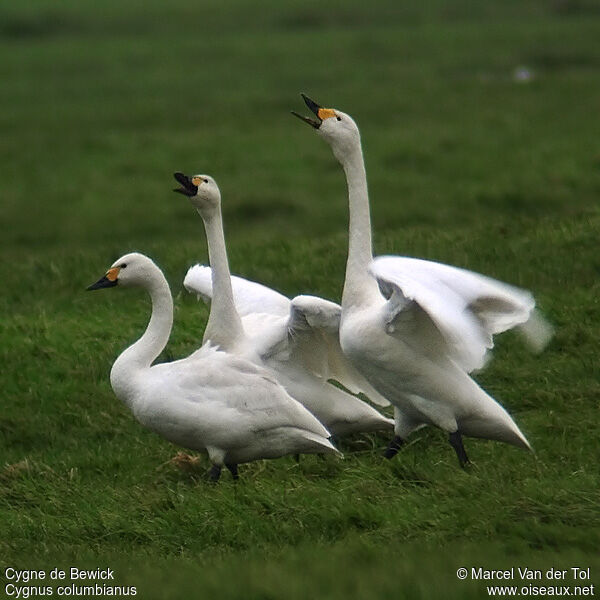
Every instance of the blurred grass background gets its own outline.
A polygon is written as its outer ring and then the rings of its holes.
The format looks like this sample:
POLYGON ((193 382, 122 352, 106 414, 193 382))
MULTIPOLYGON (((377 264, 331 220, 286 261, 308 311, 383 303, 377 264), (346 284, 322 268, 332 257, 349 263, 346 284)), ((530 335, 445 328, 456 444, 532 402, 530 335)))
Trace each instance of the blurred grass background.
POLYGON ((31 0, 0 5, 0 126, 1 268, 0 563, 27 568, 81 564, 112 566, 146 598, 189 597, 190 593, 223 598, 485 597, 480 583, 456 581, 457 566, 514 564, 565 567, 599 565, 600 513, 598 453, 599 226, 600 152, 598 148, 600 75, 600 8, 592 0, 369 2, 202 2, 31 0), (111 392, 107 374, 118 353, 141 333, 148 318, 148 303, 141 293, 83 293, 118 256, 135 249, 151 255, 165 271, 176 297, 175 328, 162 360, 188 355, 199 343, 208 311, 181 290, 187 266, 207 259, 201 221, 183 198, 172 193, 172 171, 211 173, 221 185, 231 269, 289 294, 310 293, 340 299, 346 249, 347 207, 343 173, 325 144, 288 112, 303 109, 299 91, 353 115, 361 128, 368 172, 377 252, 413 255, 467 267, 534 290, 541 307, 556 326, 556 336, 545 354, 531 357, 514 334, 499 338, 495 359, 477 379, 510 410, 536 450, 535 458, 504 445, 466 440, 475 468, 464 474, 440 431, 419 432, 393 463, 381 460, 384 438, 363 437, 342 443, 344 462, 287 459, 245 466, 240 484, 206 485, 199 472, 181 473, 168 463, 176 449, 138 426, 111 392), (531 75, 524 82, 515 77, 520 68, 531 75))

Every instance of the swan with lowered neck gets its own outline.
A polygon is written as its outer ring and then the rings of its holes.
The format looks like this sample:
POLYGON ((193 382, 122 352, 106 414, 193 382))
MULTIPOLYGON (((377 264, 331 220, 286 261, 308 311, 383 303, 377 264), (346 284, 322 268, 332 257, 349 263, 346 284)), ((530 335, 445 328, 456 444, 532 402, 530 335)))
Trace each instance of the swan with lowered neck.
POLYGON ((188 271, 184 283, 187 289, 204 298, 212 298, 211 311, 204 335, 204 343, 209 341, 228 351, 245 357, 259 365, 267 367, 293 398, 300 402, 321 421, 334 436, 393 428, 393 421, 385 417, 368 404, 328 382, 329 377, 337 378, 349 388, 365 392, 377 403, 389 405, 350 365, 339 348, 338 331, 341 308, 337 304, 312 296, 299 296, 291 300, 259 284, 237 277, 231 277, 227 257, 220 205, 222 196, 215 180, 208 175, 187 176, 177 172, 174 177, 181 185, 176 191, 188 197, 202 218, 205 226, 211 267, 196 265, 188 271))
POLYGON ((534 348, 541 349, 550 338, 550 327, 534 310, 535 303, 530 293, 478 274, 439 263, 411 258, 390 256, 373 259, 367 182, 359 130, 350 116, 336 109, 325 109, 303 94, 304 101, 316 118, 295 115, 315 128, 331 147, 334 155, 343 167, 347 179, 349 207, 349 245, 342 301, 340 343, 345 354, 377 390, 394 404, 395 436, 386 452, 386 457, 393 457, 409 434, 422 426, 435 425, 445 430, 462 467, 468 462, 461 435, 491 439, 530 449, 529 443, 507 412, 467 374, 484 365, 486 353, 493 345, 492 335, 522 324, 534 348))
POLYGON ((112 367, 110 378, 114 392, 130 409, 140 423, 175 444, 194 450, 206 450, 212 463, 210 478, 217 481, 225 465, 237 479, 237 464, 265 458, 276 458, 287 454, 337 452, 328 440, 329 434, 325 427, 299 403, 292 399, 267 371, 240 357, 219 349, 208 343, 186 358, 168 363, 152 364, 165 347, 170 335, 173 319, 173 301, 167 281, 161 271, 151 259, 139 253, 130 253, 117 260, 102 278, 87 288, 91 290, 112 287, 141 287, 149 293, 153 305, 150 321, 142 337, 119 356, 112 367))

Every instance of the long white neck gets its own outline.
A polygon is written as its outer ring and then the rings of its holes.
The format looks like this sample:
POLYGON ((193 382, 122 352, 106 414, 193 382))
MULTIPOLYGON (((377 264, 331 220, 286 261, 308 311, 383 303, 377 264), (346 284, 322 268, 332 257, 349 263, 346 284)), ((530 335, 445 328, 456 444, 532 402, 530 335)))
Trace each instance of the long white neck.
POLYGON ((150 368, 153 362, 167 345, 173 322, 173 301, 168 284, 163 274, 157 266, 151 272, 151 276, 143 287, 150 293, 152 308, 152 314, 146 330, 140 339, 124 351, 116 360, 111 371, 111 384, 116 395, 128 405, 132 405, 135 394, 135 375, 141 371, 150 368))
POLYGON ((244 331, 239 315, 235 306, 225 242, 221 212, 218 210, 208 215, 201 214, 204 222, 207 238, 212 281, 212 298, 209 318, 204 335, 204 341, 210 341, 227 350, 239 342, 244 338, 244 331))
POLYGON ((373 258, 372 249, 371 226, 367 182, 364 162, 360 140, 350 151, 340 158, 346 177, 348 189, 349 211, 349 244, 345 280, 342 298, 342 307, 347 308, 368 302, 372 295, 378 293, 376 281, 368 272, 369 265, 373 258))

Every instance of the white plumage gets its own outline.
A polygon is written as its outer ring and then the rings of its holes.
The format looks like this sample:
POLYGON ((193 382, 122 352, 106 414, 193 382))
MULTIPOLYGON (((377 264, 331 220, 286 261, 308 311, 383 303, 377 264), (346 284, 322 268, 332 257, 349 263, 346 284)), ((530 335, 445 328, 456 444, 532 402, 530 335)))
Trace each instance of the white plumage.
POLYGON ((528 448, 529 444, 507 412, 469 377, 468 373, 484 365, 487 351, 493 346, 493 335, 519 325, 524 325, 524 332, 535 349, 541 349, 551 336, 551 328, 534 310, 535 303, 530 293, 476 273, 434 262, 411 258, 386 256, 373 260, 367 183, 359 131, 351 117, 341 111, 322 108, 303 95, 306 104, 318 118, 299 117, 313 126, 330 145, 346 174, 350 212, 349 247, 342 303, 340 342, 345 354, 376 389, 395 405, 395 437, 385 455, 391 458, 408 435, 421 426, 433 424, 448 432, 461 464, 468 462, 460 434, 497 440, 528 448))
POLYGON ((229 275, 220 211, 220 192, 213 178, 201 174, 190 179, 180 173, 176 177, 183 187, 179 191, 188 195, 202 217, 206 227, 210 258, 213 268, 197 265, 190 268, 184 280, 184 287, 205 300, 213 298, 213 289, 221 289, 223 295, 214 297, 214 303, 227 305, 227 315, 223 314, 219 324, 209 321, 204 338, 268 368, 290 395, 306 407, 335 435, 379 430, 392 428, 394 423, 365 402, 328 382, 334 378, 351 391, 366 393, 373 401, 382 405, 389 405, 388 401, 380 396, 344 356, 339 345, 338 334, 341 311, 340 305, 314 296, 298 296, 292 300, 260 284, 229 275), (193 180, 198 184, 193 188, 188 184, 193 180))
POLYGON ((186 358, 168 363, 151 365, 168 342, 173 321, 173 304, 168 284, 159 268, 146 256, 132 252, 116 261, 106 275, 88 289, 117 286, 139 286, 148 291, 152 301, 152 315, 144 335, 118 357, 111 370, 111 384, 115 393, 131 410, 140 423, 175 444, 194 450, 206 450, 213 464, 211 479, 218 479, 222 465, 226 465, 237 478, 237 464, 263 458, 274 458, 288 454, 324 452, 337 452, 328 440, 329 433, 319 421, 289 395, 266 370, 244 359, 207 344, 186 358))
POLYGON ((411 308, 422 310, 435 327, 431 334, 439 352, 444 352, 467 372, 484 367, 487 351, 493 347, 493 335, 503 332, 531 321, 529 328, 522 329, 527 341, 533 349, 538 350, 545 346, 551 335, 551 327, 541 318, 534 314, 535 300, 530 292, 467 270, 431 261, 407 257, 384 256, 373 259, 369 267, 369 272, 376 280, 383 296, 388 299, 391 311, 397 312, 411 308))

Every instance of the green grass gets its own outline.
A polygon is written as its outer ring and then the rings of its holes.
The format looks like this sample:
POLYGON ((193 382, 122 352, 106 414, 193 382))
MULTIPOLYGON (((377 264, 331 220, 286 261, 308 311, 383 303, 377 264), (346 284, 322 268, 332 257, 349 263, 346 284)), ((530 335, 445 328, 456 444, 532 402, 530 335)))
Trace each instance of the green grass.
POLYGON ((22 568, 114 567, 118 584, 136 585, 142 598, 433 598, 486 598, 484 583, 455 579, 458 566, 590 567, 595 578, 600 567, 599 370, 600 304, 598 243, 600 186, 598 8, 586 0, 503 2, 338 3, 202 2, 33 0, 0 7, 0 178, 2 182, 0 334, 0 567, 10 565, 22 568), (531 289, 556 328, 556 336, 542 356, 531 356, 514 333, 499 337, 494 361, 476 378, 510 410, 536 450, 535 457, 501 444, 466 440, 475 468, 462 473, 441 431, 420 432, 392 463, 380 459, 386 439, 366 436, 341 443, 346 460, 286 459, 243 466, 239 484, 207 485, 198 471, 183 473, 168 463, 176 448, 140 427, 112 394, 107 374, 118 353, 141 333, 149 316, 147 298, 128 292, 83 293, 118 256, 134 249, 150 254, 165 271, 176 299, 175 327, 163 360, 187 355, 199 345, 208 311, 182 290, 181 280, 190 263, 208 260, 200 221, 186 201, 171 192, 173 170, 211 173, 220 182, 231 269, 290 295, 308 292, 339 300, 345 262, 347 214, 343 173, 326 146, 288 112, 302 109, 299 90, 353 115, 361 127, 370 185, 376 252, 420 256, 470 268, 531 289), (517 84, 512 74, 522 64, 534 71, 533 81, 517 84))

